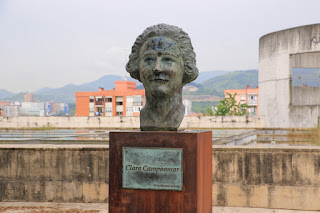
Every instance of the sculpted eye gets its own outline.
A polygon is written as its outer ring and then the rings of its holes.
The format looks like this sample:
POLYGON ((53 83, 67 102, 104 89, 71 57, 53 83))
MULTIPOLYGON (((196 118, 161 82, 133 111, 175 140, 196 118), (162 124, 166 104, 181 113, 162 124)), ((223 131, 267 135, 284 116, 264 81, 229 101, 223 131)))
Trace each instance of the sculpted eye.
POLYGON ((167 57, 166 57, 162 59, 164 60, 163 61, 166 63, 170 63, 175 61, 171 58, 167 57))
POLYGON ((148 57, 144 59, 144 62, 148 64, 152 63, 154 60, 154 58, 150 57, 148 57))

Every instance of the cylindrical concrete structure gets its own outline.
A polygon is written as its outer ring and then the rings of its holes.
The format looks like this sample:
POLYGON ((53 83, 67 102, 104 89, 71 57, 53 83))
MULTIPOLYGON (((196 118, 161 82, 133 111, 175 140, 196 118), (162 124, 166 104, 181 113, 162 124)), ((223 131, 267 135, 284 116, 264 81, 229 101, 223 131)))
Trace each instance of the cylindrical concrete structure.
POLYGON ((265 115, 266 127, 315 127, 319 125, 320 107, 320 51, 320 24, 313 24, 284 30, 268 34, 261 37, 259 41, 259 90, 260 100, 259 105, 260 115, 265 115))

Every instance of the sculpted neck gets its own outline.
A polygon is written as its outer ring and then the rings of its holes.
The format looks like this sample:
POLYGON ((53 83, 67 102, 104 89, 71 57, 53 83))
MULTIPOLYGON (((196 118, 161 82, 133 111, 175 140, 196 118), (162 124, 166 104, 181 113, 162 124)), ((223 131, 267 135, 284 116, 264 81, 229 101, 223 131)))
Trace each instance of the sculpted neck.
POLYGON ((165 130, 163 131, 170 130, 177 130, 184 116, 185 108, 182 102, 182 88, 180 88, 178 92, 174 93, 171 97, 156 97, 146 94, 146 103, 145 107, 141 110, 140 117, 140 122, 141 130, 149 130, 154 131, 165 130))
POLYGON ((159 113, 162 114, 166 111, 169 112, 170 112, 171 109, 175 109, 177 106, 181 106, 182 104, 182 93, 179 91, 169 97, 158 97, 160 96, 155 97, 148 94, 146 94, 146 108, 150 109, 151 110, 155 113, 159 113))

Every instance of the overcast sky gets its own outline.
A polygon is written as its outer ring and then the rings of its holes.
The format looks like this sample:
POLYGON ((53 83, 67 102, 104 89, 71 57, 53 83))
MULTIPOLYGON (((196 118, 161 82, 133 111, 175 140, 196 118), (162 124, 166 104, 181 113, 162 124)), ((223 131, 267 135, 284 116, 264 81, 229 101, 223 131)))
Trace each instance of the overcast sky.
POLYGON ((258 43, 260 37, 271 32, 308 24, 320 23, 320 0, 198 0, 190 1, 164 0, 160 1, 142 0, 50 0, 0 0, 0 89, 4 89, 14 92, 31 92, 44 87, 60 87, 70 83, 79 84, 92 81, 108 74, 125 75, 125 65, 132 46, 136 38, 146 27, 160 23, 165 23, 178 26, 188 33, 191 38, 197 57, 197 65, 200 71, 224 70, 228 71, 254 69, 258 68, 258 43))

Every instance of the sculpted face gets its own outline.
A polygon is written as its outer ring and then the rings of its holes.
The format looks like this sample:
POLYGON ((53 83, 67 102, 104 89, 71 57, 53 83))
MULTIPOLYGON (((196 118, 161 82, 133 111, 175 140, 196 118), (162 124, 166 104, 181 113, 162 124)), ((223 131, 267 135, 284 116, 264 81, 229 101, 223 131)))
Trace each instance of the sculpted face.
POLYGON ((183 60, 181 56, 181 51, 177 43, 173 40, 169 38, 165 37, 155 37, 147 40, 144 44, 140 50, 140 60, 139 64, 140 68, 140 79, 144 86, 147 92, 153 96, 158 96, 162 97, 166 96, 170 96, 180 89, 183 85, 183 60))

